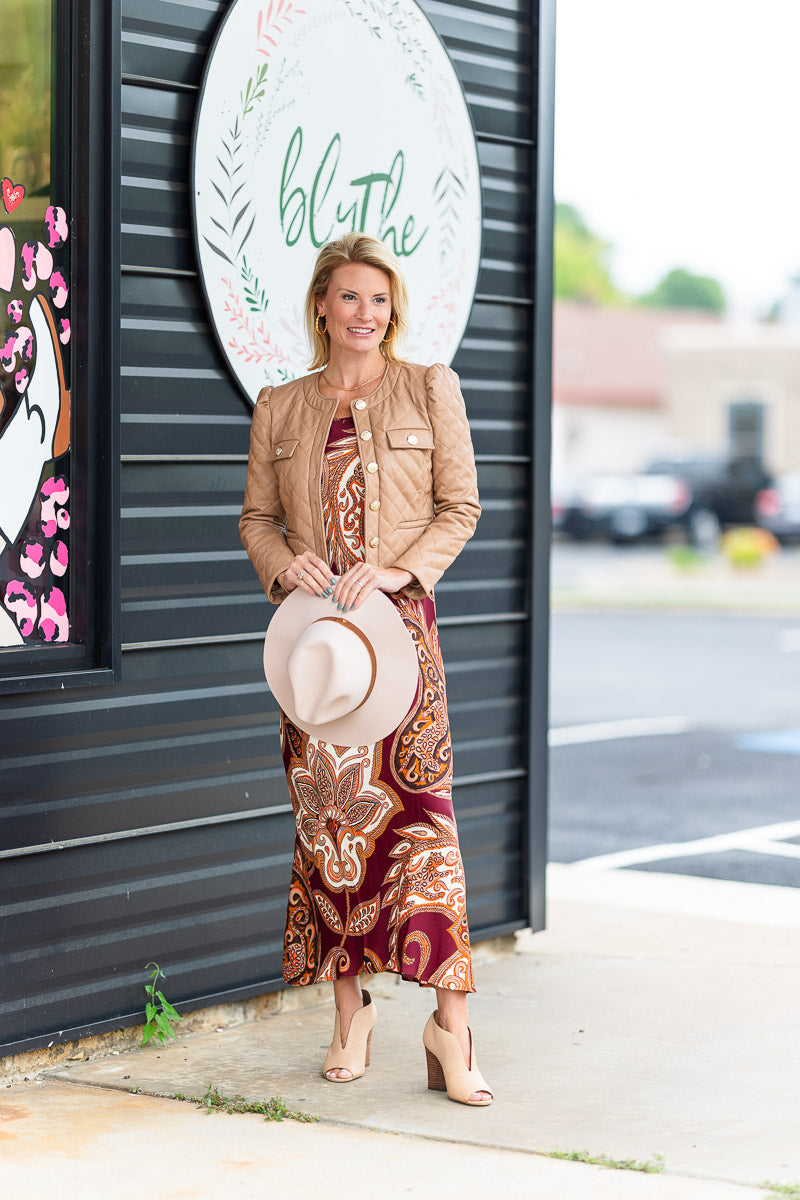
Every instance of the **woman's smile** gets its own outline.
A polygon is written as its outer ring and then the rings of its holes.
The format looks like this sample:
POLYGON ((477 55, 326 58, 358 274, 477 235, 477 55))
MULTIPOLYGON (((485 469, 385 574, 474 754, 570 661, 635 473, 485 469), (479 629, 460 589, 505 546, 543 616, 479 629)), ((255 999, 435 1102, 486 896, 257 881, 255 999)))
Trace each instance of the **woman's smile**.
POLYGON ((330 338, 332 360, 335 362, 338 353, 356 350, 363 353, 377 351, 388 328, 391 315, 391 282, 387 273, 382 270, 363 263, 346 263, 333 270, 326 294, 318 301, 318 312, 325 317, 327 331, 330 338))

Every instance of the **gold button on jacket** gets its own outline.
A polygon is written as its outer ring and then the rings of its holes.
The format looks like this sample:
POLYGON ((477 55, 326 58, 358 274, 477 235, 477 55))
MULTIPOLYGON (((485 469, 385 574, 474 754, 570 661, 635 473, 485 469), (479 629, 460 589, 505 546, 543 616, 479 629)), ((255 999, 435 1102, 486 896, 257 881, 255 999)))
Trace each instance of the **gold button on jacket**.
MULTIPOLYGON (((430 367, 409 363, 391 363, 377 391, 352 405, 364 473, 366 562, 407 569, 415 579, 404 591, 415 598, 433 594, 433 587, 473 533, 480 513, 474 457, 465 407, 456 373, 439 363, 430 367), (369 430, 371 439, 360 437, 369 430)), ((325 444, 337 402, 320 394, 316 374, 260 391, 253 415, 245 498, 239 526, 242 542, 272 603, 286 598, 275 578, 305 549, 327 560, 320 485, 325 444)))

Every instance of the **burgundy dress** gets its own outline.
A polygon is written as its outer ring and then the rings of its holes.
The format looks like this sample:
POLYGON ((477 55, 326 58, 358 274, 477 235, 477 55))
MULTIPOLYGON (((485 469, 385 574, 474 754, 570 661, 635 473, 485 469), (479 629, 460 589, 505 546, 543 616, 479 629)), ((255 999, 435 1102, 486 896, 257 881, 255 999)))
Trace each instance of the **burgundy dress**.
MULTIPOLYGON (((419 684, 412 707, 397 729, 373 746, 341 747, 316 739, 297 728, 282 713, 281 746, 297 827, 284 945, 283 972, 286 982, 299 985, 390 970, 421 984, 471 992, 474 988, 466 911, 464 875, 452 803, 452 751, 443 670, 433 601, 392 596, 416 645, 419 662, 419 684)), ((323 464, 322 497, 329 562, 337 575, 364 558, 363 527, 364 482, 354 426, 349 417, 332 423, 323 464)))

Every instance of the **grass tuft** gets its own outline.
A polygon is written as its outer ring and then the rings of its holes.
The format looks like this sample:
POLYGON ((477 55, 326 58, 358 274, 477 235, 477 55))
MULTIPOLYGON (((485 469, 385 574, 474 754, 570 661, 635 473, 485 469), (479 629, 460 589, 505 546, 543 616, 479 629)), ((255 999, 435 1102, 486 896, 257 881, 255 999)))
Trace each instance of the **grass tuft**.
POLYGON ((663 1172, 664 1162, 662 1155, 656 1154, 650 1159, 644 1162, 638 1162, 632 1159, 617 1160, 603 1154, 593 1155, 586 1151, 553 1150, 539 1152, 549 1157, 601 1166, 609 1169, 633 1171, 651 1174, 663 1172))
POLYGON ((318 1117, 304 1112, 290 1110, 281 1097, 273 1097, 268 1100, 249 1100, 238 1094, 232 1098, 227 1097, 210 1083, 203 1098, 187 1096, 177 1092, 172 1095, 174 1099, 193 1103, 205 1109, 207 1114, 214 1112, 224 1112, 230 1115, 237 1113, 256 1113, 264 1116, 266 1121, 279 1121, 289 1119, 305 1123, 318 1121, 318 1117))
POLYGON ((769 1181, 766 1181, 758 1186, 771 1191, 771 1195, 765 1198, 767 1200, 800 1200, 800 1183, 792 1184, 781 1184, 769 1181))

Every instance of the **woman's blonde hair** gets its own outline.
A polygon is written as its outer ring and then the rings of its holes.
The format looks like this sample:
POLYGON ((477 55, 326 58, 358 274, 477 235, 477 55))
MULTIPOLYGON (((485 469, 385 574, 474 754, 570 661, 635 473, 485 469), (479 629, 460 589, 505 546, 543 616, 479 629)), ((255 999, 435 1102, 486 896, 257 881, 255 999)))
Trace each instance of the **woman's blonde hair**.
POLYGON ((390 340, 381 344, 381 350, 388 361, 400 361, 401 357, 397 351, 398 342, 404 338, 408 330, 408 296, 404 277, 397 257, 382 241, 363 233, 350 233, 323 246, 318 255, 305 303, 306 328, 313 355, 310 369, 314 370, 325 366, 330 356, 330 340, 327 332, 319 332, 316 326, 317 310, 315 301, 326 293, 335 268, 348 263, 362 263, 384 271, 390 279, 391 319, 394 323, 394 332, 389 325, 390 340))

